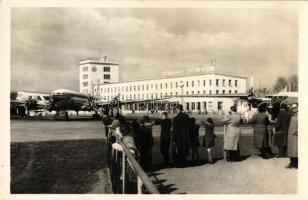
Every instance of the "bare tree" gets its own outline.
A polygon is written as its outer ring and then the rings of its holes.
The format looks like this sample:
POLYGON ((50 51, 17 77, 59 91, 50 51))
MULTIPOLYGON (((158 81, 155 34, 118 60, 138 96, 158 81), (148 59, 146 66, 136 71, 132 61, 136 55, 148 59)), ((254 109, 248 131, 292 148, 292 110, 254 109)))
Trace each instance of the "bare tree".
POLYGON ((288 89, 289 87, 289 91, 296 92, 294 91, 298 91, 298 75, 291 75, 288 80, 289 84, 288 89))
POLYGON ((288 82, 287 78, 283 77, 278 77, 278 79, 277 79, 273 89, 274 89, 275 92, 278 92, 282 90, 288 86, 288 82))

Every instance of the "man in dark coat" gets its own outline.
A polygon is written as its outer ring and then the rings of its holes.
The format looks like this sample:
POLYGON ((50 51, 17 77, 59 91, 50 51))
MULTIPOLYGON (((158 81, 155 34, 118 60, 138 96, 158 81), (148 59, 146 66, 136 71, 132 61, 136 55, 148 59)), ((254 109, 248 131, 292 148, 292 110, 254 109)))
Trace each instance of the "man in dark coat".
POLYGON ((178 108, 178 113, 176 117, 173 120, 173 133, 172 138, 173 146, 174 150, 173 150, 175 158, 174 159, 177 165, 184 166, 186 165, 186 156, 189 156, 190 142, 190 136, 189 132, 190 128, 190 122, 189 118, 187 114, 183 113, 183 107, 182 105, 178 105, 177 110, 178 108))
POLYGON ((160 144, 160 149, 162 156, 163 157, 165 166, 168 166, 169 162, 169 153, 171 138, 171 130, 172 124, 171 119, 168 119, 168 115, 167 112, 163 112, 162 115, 162 119, 160 123, 161 127, 160 144))
POLYGON ((140 134, 138 138, 140 151, 140 162, 141 166, 145 171, 149 170, 151 166, 152 156, 152 148, 154 144, 154 139, 152 133, 152 124, 151 124, 148 116, 144 116, 142 120, 141 119, 140 134))
POLYGON ((288 131, 291 117, 291 113, 288 111, 287 110, 287 105, 285 104, 281 104, 280 107, 280 111, 278 115, 277 121, 275 134, 273 140, 273 144, 278 147, 279 150, 278 157, 286 157, 287 149, 287 145, 288 131))

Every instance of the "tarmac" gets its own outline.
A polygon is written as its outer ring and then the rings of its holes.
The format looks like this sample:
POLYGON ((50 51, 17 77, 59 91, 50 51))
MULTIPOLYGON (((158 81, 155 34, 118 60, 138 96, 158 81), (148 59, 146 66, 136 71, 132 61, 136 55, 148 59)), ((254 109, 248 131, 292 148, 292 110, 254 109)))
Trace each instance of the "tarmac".
MULTIPOLYGON (((153 126, 153 134, 155 138, 153 153, 153 170, 148 174, 161 193, 172 194, 274 194, 292 194, 297 192, 297 170, 284 168, 288 163, 288 158, 274 158, 267 160, 262 159, 257 155, 257 151, 253 146, 252 127, 243 127, 240 142, 241 155, 244 157, 241 162, 231 163, 221 160, 222 156, 223 127, 218 127, 214 129, 217 136, 216 143, 213 153, 214 157, 219 159, 213 166, 206 163, 206 153, 204 148, 200 148, 200 164, 184 168, 161 168, 162 159, 159 150, 159 142, 160 126, 153 126)), ((105 139, 104 130, 101 121, 88 120, 86 121, 75 120, 69 121, 46 121, 24 120, 11 120, 11 140, 12 144, 51 141, 67 141, 100 140, 105 139)), ((107 167, 97 171, 95 178, 96 181, 86 193, 104 194, 111 193, 110 186, 110 182, 107 167)), ((204 133, 204 129, 200 128, 200 138, 204 133)))

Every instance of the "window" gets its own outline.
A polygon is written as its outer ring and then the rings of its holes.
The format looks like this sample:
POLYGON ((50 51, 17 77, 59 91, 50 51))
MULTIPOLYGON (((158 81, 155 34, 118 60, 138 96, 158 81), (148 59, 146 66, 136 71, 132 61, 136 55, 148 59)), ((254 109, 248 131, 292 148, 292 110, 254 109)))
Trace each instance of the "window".
POLYGON ((231 80, 229 80, 228 86, 231 87, 231 80))
POLYGON ((155 85, 155 89, 157 90, 158 89, 158 85, 156 83, 155 85))
POLYGON ((88 86, 88 82, 83 82, 83 86, 88 86))
POLYGON ((203 92, 204 96, 206 93, 205 89, 203 92))
POLYGON ((177 91, 175 95, 178 96, 178 92, 177 91))
POLYGON ((132 86, 129 86, 129 91, 132 91, 132 86))
POLYGON ((203 80, 203 86, 206 86, 206 80, 203 80))
POLYGON ((140 89, 140 85, 138 85, 138 92, 140 89))
POLYGON ((144 90, 144 85, 142 85, 142 90, 144 90))
POLYGON ((238 80, 235 80, 235 87, 239 86, 238 85, 238 80))
POLYGON ((169 84, 165 83, 165 89, 167 89, 167 85, 169 84))
POLYGON ((124 87, 126 88, 126 91, 128 91, 128 86, 124 87))
POLYGON ((161 92, 160 94, 160 98, 164 97, 163 96, 161 92))
POLYGON ((172 89, 172 81, 170 84, 170 88, 172 89))
POLYGON ((104 67, 103 70, 105 72, 110 72, 110 67, 104 67))
POLYGON ((237 89, 236 91, 235 89, 235 93, 238 93, 237 89))
POLYGON ((178 82, 176 82, 176 88, 178 88, 178 82))
POLYGON ((194 81, 192 81, 192 87, 194 87, 194 81))
POLYGON ((212 86, 212 80, 210 78, 209 83, 209 85, 212 86))
POLYGON ((188 81, 186 81, 186 87, 188 87, 188 81))
POLYGON ((200 91, 197 91, 197 94, 200 94, 200 91))
POLYGON ((225 90, 224 91, 223 89, 222 94, 225 94, 225 90))
POLYGON ((225 87, 225 80, 224 78, 222 83, 223 87, 225 87))
POLYGON ((200 81, 198 79, 197 84, 198 88, 200 85, 200 81))
POLYGON ((134 86, 134 91, 136 91, 136 86, 134 86))
POLYGON ((216 94, 219 94, 219 90, 216 90, 216 94))
POLYGON ((210 96, 212 93, 212 91, 210 89, 209 92, 210 96))
POLYGON ((149 88, 148 84, 147 86, 146 84, 146 90, 150 89, 149 88))
POLYGON ((160 89, 162 89, 162 84, 163 86, 162 82, 160 85, 160 89))
POLYGON ((83 77, 83 79, 88 79, 88 74, 84 74, 83 77))
POLYGON ((186 91, 186 95, 188 95, 188 91, 186 91))
POLYGON ((110 74, 104 74, 104 79, 110 79, 110 74))
POLYGON ((193 94, 191 95, 194 95, 194 91, 190 92, 193 94))
POLYGON ((170 96, 172 96, 172 92, 170 92, 170 96))
POLYGON ((153 84, 151 84, 151 89, 153 89, 153 84))
POLYGON ((86 72, 88 71, 88 67, 83 67, 83 71, 86 72))
POLYGON ((191 105, 191 109, 194 110, 195 110, 195 102, 192 102, 191 105))
POLYGON ((219 79, 216 79, 216 86, 219 86, 219 79))
POLYGON ((231 90, 229 90, 229 94, 231 94, 231 90))

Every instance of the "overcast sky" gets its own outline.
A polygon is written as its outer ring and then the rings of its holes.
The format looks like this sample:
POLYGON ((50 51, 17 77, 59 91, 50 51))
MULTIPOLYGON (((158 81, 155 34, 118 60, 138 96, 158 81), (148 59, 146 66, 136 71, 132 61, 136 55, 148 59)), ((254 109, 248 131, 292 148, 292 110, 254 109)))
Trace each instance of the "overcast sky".
POLYGON ((209 66, 211 58, 216 58, 216 72, 250 77, 253 76, 255 86, 272 86, 278 76, 288 76, 292 74, 297 74, 298 22, 297 13, 292 10, 246 9, 218 9, 178 8, 174 9, 164 8, 13 8, 11 18, 11 89, 47 92, 60 88, 79 90, 79 60, 89 57, 98 57, 102 51, 120 64, 120 77, 121 81, 138 79, 150 77, 160 77, 162 71, 166 71, 209 66))

